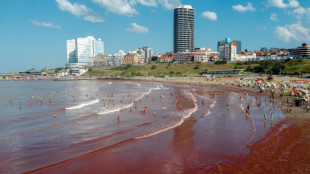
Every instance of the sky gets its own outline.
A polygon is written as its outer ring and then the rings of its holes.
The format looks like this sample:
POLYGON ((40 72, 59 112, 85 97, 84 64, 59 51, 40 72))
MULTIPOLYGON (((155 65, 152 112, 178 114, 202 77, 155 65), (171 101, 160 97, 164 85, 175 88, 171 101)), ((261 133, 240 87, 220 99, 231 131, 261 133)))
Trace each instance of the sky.
POLYGON ((180 5, 191 5, 195 10, 195 47, 211 48, 216 51, 217 41, 229 38, 242 41, 242 50, 258 50, 262 47, 295 48, 305 42, 310 43, 310 0, 0 0, 0 73, 24 71, 33 68, 38 69, 64 67, 66 62, 66 40, 89 36, 104 40, 105 54, 112 54, 122 50, 129 51, 145 46, 153 47, 154 52, 165 53, 173 50, 173 9, 180 5))

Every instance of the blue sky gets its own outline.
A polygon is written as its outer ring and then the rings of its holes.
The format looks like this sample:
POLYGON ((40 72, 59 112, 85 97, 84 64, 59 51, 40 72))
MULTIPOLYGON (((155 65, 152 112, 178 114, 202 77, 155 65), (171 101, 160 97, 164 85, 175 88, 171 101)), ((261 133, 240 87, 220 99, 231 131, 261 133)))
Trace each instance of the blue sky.
POLYGON ((21 71, 33 68, 40 69, 45 67, 50 68, 63 67, 66 62, 66 40, 89 35, 103 39, 105 46, 105 53, 110 54, 114 53, 121 49, 126 51, 133 50, 139 47, 146 46, 152 47, 155 52, 164 53, 173 49, 173 9, 179 5, 191 5, 195 10, 195 47, 202 47, 216 49, 217 41, 229 37, 233 40, 242 40, 242 49, 258 50, 262 47, 294 48, 305 42, 310 42, 310 0, 305 0, 0 0, 0 57, 1 61, 0 68, 0 73, 21 71))

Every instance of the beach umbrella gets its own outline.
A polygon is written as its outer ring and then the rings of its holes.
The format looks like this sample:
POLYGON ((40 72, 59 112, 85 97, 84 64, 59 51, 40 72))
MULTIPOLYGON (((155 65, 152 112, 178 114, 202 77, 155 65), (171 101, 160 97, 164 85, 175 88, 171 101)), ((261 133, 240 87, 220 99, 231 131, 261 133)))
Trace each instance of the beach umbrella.
POLYGON ((284 93, 288 93, 288 90, 285 90, 284 93))

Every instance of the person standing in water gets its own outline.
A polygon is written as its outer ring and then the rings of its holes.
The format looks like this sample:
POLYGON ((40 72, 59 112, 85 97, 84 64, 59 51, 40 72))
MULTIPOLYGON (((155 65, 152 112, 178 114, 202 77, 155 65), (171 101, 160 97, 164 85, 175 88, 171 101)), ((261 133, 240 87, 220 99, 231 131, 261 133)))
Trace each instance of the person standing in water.
POLYGON ((162 109, 164 111, 166 109, 164 105, 163 104, 162 109))

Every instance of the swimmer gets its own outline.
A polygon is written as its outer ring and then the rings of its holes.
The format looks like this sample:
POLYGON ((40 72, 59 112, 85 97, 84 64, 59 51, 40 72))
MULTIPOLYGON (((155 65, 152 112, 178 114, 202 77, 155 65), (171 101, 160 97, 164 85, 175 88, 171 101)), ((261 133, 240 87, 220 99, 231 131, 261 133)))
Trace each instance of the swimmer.
POLYGON ((153 114, 153 116, 156 116, 156 111, 154 109, 153 114))
POLYGON ((267 119, 267 114, 265 112, 264 117, 265 122, 267 119))
POLYGON ((118 114, 117 121, 120 122, 120 116, 118 114))
POLYGON ((163 111, 167 108, 163 105, 162 108, 163 111))

